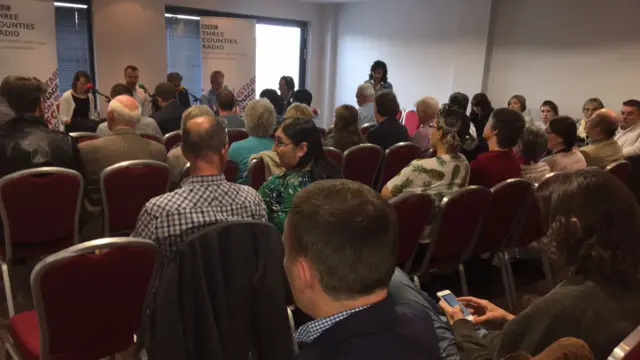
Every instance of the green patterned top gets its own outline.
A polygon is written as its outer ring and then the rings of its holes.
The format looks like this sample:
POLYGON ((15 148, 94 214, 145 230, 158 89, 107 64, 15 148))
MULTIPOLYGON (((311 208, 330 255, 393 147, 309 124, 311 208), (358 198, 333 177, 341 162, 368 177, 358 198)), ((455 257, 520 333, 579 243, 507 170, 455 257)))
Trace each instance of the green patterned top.
POLYGON ((312 183, 312 176, 311 171, 307 170, 299 171, 292 171, 288 170, 279 175, 275 175, 268 179, 260 188, 259 192, 266 206, 269 222, 275 226, 280 233, 283 233, 285 220, 292 205, 293 197, 302 189, 312 183))

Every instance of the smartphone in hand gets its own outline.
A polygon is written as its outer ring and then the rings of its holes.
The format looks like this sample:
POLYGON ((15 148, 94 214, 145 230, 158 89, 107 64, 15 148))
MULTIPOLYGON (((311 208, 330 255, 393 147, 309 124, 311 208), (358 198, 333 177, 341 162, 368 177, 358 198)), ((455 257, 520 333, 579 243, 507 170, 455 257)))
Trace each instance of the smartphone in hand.
POLYGON ((453 308, 457 306, 459 306, 463 313, 465 319, 471 321, 473 317, 472 316, 466 308, 458 301, 456 296, 449 290, 445 290, 438 292, 437 295, 440 299, 444 300, 447 304, 453 308))

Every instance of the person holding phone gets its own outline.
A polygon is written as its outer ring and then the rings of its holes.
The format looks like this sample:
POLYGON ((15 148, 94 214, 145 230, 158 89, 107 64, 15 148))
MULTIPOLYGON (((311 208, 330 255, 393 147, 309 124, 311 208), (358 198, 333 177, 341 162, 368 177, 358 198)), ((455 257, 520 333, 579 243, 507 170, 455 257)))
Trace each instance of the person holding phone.
POLYGON ((632 193, 614 176, 600 169, 590 168, 569 173, 561 173, 540 184, 536 193, 547 233, 540 245, 548 249, 561 265, 569 269, 568 278, 517 316, 511 314, 488 301, 471 297, 462 297, 457 299, 472 315, 471 321, 466 319, 460 306, 451 306, 444 300, 439 303, 452 326, 459 347, 467 359, 500 358, 519 351, 537 355, 561 337, 573 337, 583 340, 592 349, 596 359, 606 359, 613 349, 640 324, 640 242, 636 241, 640 236, 640 210, 632 193), (503 325, 502 330, 490 332, 484 336, 477 336, 474 326, 490 324, 503 325))

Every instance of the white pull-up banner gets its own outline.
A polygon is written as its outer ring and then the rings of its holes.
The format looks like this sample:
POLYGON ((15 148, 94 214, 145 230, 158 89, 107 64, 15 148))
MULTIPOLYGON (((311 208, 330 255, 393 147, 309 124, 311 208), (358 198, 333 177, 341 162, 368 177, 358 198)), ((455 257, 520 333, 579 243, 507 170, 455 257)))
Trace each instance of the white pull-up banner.
POLYGON ((0 81, 9 75, 34 76, 44 82, 48 90, 45 96, 45 118, 49 127, 59 129, 60 126, 55 105, 59 101, 56 47, 55 11, 53 1, 17 0, 0 0, 0 81))
POLYGON ((208 17, 200 17, 200 30, 202 65, 202 84, 206 87, 210 82, 210 74, 217 69, 225 74, 225 86, 235 93, 238 109, 242 112, 249 101, 256 98, 255 76, 256 66, 256 21, 251 19, 208 17))

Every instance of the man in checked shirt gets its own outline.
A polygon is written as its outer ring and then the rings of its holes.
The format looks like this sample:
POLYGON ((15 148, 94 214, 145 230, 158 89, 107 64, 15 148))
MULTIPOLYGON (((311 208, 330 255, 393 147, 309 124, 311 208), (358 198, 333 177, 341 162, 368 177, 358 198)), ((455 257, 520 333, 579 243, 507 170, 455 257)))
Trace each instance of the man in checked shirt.
POLYGON ((225 128, 216 118, 210 115, 202 116, 198 106, 193 106, 184 113, 182 121, 182 151, 190 166, 191 176, 183 181, 179 189, 152 199, 146 204, 138 218, 135 230, 131 236, 151 240, 159 245, 162 257, 162 265, 166 264, 178 247, 195 233, 210 225, 235 220, 250 220, 267 221, 265 206, 257 192, 248 186, 226 182, 223 172, 227 159, 228 143, 225 128))

